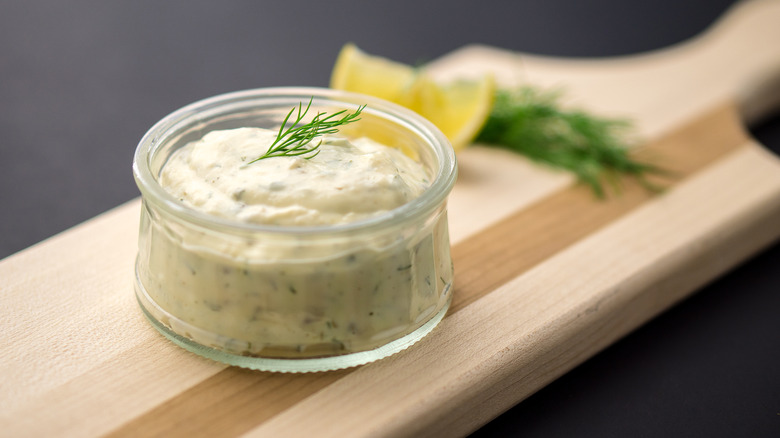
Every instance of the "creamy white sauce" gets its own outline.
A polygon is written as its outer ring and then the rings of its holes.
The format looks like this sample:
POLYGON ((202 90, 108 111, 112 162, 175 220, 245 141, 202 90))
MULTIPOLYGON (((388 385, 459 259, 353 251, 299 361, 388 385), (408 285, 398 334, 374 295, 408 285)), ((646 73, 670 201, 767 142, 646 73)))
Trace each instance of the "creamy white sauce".
MULTIPOLYGON (((296 234, 276 235, 272 233, 237 234, 197 227, 170 216, 156 214, 148 207, 143 209, 139 255, 139 276, 145 293, 153 302, 152 315, 174 331, 204 345, 237 354, 266 357, 312 357, 342 354, 373 349, 414 331, 448 306, 453 275, 448 238, 446 210, 444 204, 413 222, 393 225, 367 233, 312 239, 296 234)), ((173 154, 161 171, 160 184, 191 208, 213 215, 252 223, 294 226, 339 224, 370 217, 398 207, 420 195, 429 184, 429 170, 397 150, 366 139, 324 138, 317 156, 309 160, 299 157, 274 157, 246 164, 266 151, 276 133, 254 127, 211 132, 173 154)))
POLYGON ((239 128, 231 130, 214 131, 178 150, 164 167, 161 176, 161 183, 164 188, 189 206, 212 215, 237 219, 243 222, 273 225, 323 225, 347 223, 380 214, 400 206, 419 196, 429 184, 428 177, 423 167, 400 151, 364 138, 348 141, 344 137, 324 136, 317 155, 311 159, 295 156, 272 157, 249 163, 266 152, 276 136, 276 132, 260 128, 239 128))

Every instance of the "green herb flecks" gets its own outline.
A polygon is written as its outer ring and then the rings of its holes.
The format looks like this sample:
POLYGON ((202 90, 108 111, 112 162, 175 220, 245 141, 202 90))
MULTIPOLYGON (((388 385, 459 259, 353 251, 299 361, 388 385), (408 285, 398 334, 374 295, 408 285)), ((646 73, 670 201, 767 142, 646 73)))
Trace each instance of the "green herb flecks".
POLYGON ((658 167, 631 158, 629 149, 623 141, 630 128, 630 122, 623 120, 603 119, 582 111, 561 109, 558 102, 558 93, 542 92, 530 87, 522 87, 515 90, 498 90, 492 110, 477 138, 476 142, 504 148, 520 153, 535 161, 572 172, 583 182, 589 185, 600 199, 605 196, 603 181, 610 181, 617 187, 618 175, 631 175, 648 188, 656 190, 645 178, 646 174, 662 172, 658 167))
POLYGON ((284 119, 280 127, 276 138, 267 151, 261 156, 247 163, 247 165, 263 159, 282 156, 301 156, 306 159, 311 159, 318 154, 321 140, 315 144, 311 144, 314 139, 323 135, 337 133, 340 126, 360 120, 359 116, 366 105, 361 106, 353 113, 348 113, 345 109, 329 115, 323 112, 316 114, 309 122, 301 124, 312 105, 313 97, 304 109, 301 101, 297 108, 296 119, 288 127, 288 123, 296 108, 292 108, 284 119))

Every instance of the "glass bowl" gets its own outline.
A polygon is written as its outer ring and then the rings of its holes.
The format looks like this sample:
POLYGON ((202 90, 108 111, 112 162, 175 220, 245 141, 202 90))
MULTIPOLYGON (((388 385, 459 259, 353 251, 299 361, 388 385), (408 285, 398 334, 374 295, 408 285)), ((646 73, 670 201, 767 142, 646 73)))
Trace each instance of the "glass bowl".
POLYGON ((232 365, 267 371, 306 372, 333 370, 364 364, 403 350, 430 332, 445 315, 451 299, 453 273, 448 234, 446 200, 456 178, 457 168, 454 153, 445 136, 424 118, 399 106, 367 96, 320 88, 270 88, 235 92, 206 99, 177 110, 154 125, 141 140, 134 157, 133 174, 142 195, 139 246, 135 270, 135 290, 140 306, 154 327, 178 345, 203 356, 232 365), (214 130, 250 127, 277 129, 291 107, 312 99, 312 111, 354 110, 366 103, 360 122, 342 127, 345 135, 356 132, 403 151, 423 165, 431 178, 431 184, 418 198, 378 216, 339 225, 307 226, 274 226, 243 223, 194 210, 168 193, 159 183, 160 171, 174 151, 214 130))

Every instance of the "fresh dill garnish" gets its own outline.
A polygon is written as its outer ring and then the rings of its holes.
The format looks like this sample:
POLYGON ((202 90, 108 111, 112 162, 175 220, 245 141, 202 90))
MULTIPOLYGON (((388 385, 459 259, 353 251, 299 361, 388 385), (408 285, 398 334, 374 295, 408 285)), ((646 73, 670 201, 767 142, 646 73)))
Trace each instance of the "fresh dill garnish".
POLYGON ((537 162, 564 169, 574 173, 580 181, 589 185, 599 198, 606 196, 602 181, 610 181, 615 184, 620 174, 634 176, 647 188, 656 189, 644 179, 647 173, 661 173, 660 169, 652 165, 638 161, 630 157, 630 150, 624 143, 624 137, 631 125, 627 120, 604 119, 582 111, 561 109, 558 103, 559 94, 554 92, 542 92, 527 86, 513 90, 498 90, 491 113, 477 137, 476 142, 504 148, 520 153, 537 162))
POLYGON ((276 138, 267 151, 261 156, 250 161, 247 165, 266 158, 284 156, 302 156, 306 159, 311 159, 318 154, 321 140, 315 144, 310 143, 316 138, 323 135, 337 133, 340 126, 360 120, 359 116, 367 105, 362 105, 353 113, 345 114, 348 110, 342 110, 329 115, 323 112, 317 113, 309 122, 300 124, 310 109, 313 101, 313 96, 304 110, 301 102, 297 107, 297 113, 295 121, 288 127, 288 122, 295 111, 296 107, 292 108, 284 119, 280 127, 276 138))

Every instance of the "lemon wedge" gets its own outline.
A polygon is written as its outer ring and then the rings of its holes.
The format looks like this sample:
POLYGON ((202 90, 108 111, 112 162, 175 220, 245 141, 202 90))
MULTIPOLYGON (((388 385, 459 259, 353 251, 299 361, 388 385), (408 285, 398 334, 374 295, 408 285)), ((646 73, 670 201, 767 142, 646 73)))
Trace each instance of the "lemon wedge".
POLYGON ((341 49, 331 75, 330 88, 351 91, 374 96, 397 103, 408 92, 415 80, 417 75, 415 68, 383 58, 369 55, 363 52, 351 43, 346 45, 341 49))
POLYGON ((422 70, 384 58, 367 54, 359 49, 353 44, 347 44, 340 51, 333 70, 330 83, 331 88, 367 94, 399 104, 416 112, 429 120, 439 128, 447 137, 456 151, 468 146, 480 131, 490 113, 495 92, 495 84, 492 76, 486 75, 475 81, 457 81, 445 84, 437 83, 422 70))

